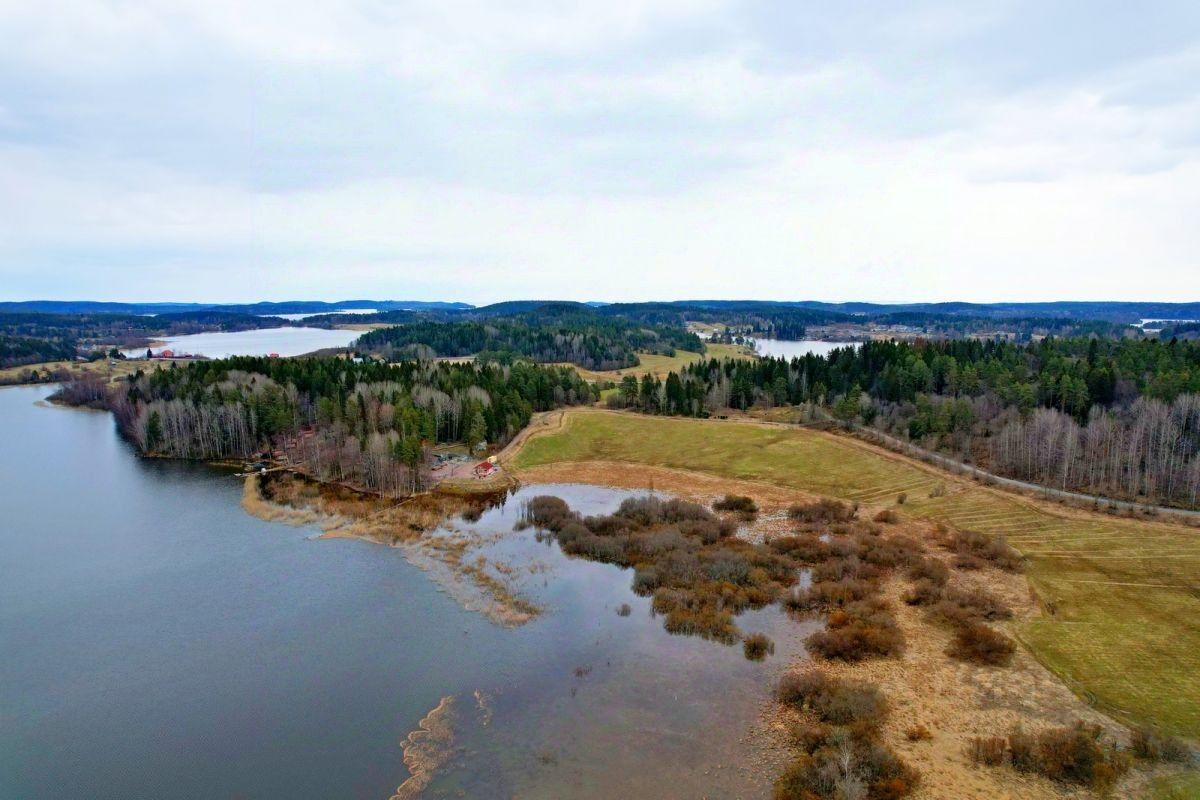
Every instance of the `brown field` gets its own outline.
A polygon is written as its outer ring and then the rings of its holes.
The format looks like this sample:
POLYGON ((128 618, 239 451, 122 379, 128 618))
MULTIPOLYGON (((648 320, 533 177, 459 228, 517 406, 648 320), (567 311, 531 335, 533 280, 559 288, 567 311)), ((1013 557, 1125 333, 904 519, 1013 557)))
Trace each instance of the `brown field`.
POLYGON ((556 432, 532 435, 517 454, 505 454, 516 470, 562 462, 624 462, 671 468, 769 484, 876 506, 893 506, 902 492, 908 498, 902 513, 1005 537, 1030 559, 1028 577, 1048 612, 1022 627, 1017 633, 1040 659, 1082 695, 1121 720, 1155 723, 1183 736, 1200 736, 1200 530, 1164 520, 1130 519, 1068 509, 978 485, 849 438, 794 427, 728 421, 672 419, 586 409, 571 410, 556 432))

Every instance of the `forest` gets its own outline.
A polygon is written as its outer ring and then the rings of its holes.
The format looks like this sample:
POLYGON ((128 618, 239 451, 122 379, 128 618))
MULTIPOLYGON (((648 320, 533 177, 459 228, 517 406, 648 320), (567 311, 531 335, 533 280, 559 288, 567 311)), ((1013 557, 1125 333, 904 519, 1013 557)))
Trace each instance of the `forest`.
MULTIPOLYGON (((393 365, 336 358, 288 359, 237 357, 133 374, 106 398, 121 431, 144 454, 203 460, 252 458, 265 449, 279 449, 317 478, 342 482, 395 497, 426 489, 429 482, 430 447, 437 443, 504 443, 528 423, 533 412, 595 400, 594 390, 570 368, 541 366, 524 363, 482 365, 411 362, 393 365)), ((66 387, 63 391, 84 403, 95 399, 88 387, 66 387)))
POLYGON ((703 352, 703 345, 699 338, 681 328, 636 324, 627 320, 604 317, 588 309, 575 306, 548 304, 534 310, 505 317, 465 321, 419 321, 367 332, 354 345, 360 351, 381 355, 390 361, 417 358, 481 355, 484 360, 508 362, 518 358, 527 358, 539 363, 568 363, 594 370, 610 370, 637 366, 637 351, 674 355, 676 348, 703 352))
POLYGON ((966 340, 866 343, 804 358, 698 362, 664 379, 626 377, 609 403, 650 413, 704 416, 724 408, 812 404, 849 424, 861 424, 981 466, 999 474, 1064 489, 1196 507, 1200 485, 1200 342, 1069 337, 1024 345, 966 340))

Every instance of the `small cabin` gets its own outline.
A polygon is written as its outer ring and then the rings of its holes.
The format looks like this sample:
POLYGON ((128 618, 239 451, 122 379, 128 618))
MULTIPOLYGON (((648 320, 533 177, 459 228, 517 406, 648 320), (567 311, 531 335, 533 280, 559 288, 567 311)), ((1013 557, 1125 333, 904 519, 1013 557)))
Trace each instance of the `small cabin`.
POLYGON ((477 477, 482 478, 490 476, 495 471, 496 465, 489 461, 483 461, 476 465, 474 469, 474 473, 477 477))
POLYGON ((174 351, 170 349, 163 349, 158 355, 162 358, 173 358, 175 355, 174 351))

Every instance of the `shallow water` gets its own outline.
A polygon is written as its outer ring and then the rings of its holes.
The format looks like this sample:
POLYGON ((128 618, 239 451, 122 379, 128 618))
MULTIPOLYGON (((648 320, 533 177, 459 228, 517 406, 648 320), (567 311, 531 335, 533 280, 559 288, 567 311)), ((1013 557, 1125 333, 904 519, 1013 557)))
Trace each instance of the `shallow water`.
MULTIPOLYGON (((284 357, 303 355, 320 349, 346 346, 362 335, 361 331, 299 327, 284 327, 232 332, 211 332, 163 338, 162 343, 151 348, 156 354, 165 349, 172 349, 176 354, 201 355, 211 358, 221 358, 239 355, 262 356, 274 353, 284 357)), ((145 349, 131 349, 122 351, 125 355, 135 357, 145 355, 145 349)))
POLYGON ((861 343, 855 342, 832 342, 813 340, 797 340, 757 339, 756 344, 756 351, 760 356, 790 359, 810 354, 825 356, 837 348, 856 347, 861 343))
POLYGON ((583 512, 608 511, 630 492, 582 486, 529 486, 473 523, 452 523, 494 538, 484 554, 517 567, 516 585, 547 611, 524 627, 506 630, 463 608, 396 549, 352 540, 308 540, 316 529, 263 522, 240 510, 241 482, 228 472, 193 464, 139 458, 116 436, 110 416, 39 405, 49 387, 0 389, 0 478, 7 513, 0 534, 0 751, 0 797, 47 798, 73 793, 93 798, 221 797, 386 798, 408 777, 399 743, 444 696, 456 697, 454 756, 434 778, 426 797, 767 797, 774 768, 734 769, 756 753, 755 719, 780 666, 799 649, 804 629, 773 608, 741 616, 739 626, 773 635, 777 654, 763 663, 747 662, 738 648, 667 634, 631 590, 628 570, 570 558, 529 531, 511 531, 524 497, 555 493, 583 512), (615 613, 622 602, 634 608, 627 618, 615 613))

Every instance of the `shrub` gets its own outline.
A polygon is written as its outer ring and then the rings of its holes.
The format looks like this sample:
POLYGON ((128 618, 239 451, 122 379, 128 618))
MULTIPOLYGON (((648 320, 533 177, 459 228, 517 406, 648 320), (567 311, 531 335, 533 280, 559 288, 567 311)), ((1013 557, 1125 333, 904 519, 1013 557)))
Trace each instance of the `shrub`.
POLYGON ((930 741, 933 737, 932 733, 924 724, 915 724, 907 729, 905 735, 907 740, 911 742, 930 741))
POLYGON ((930 606, 942 601, 942 588, 928 579, 919 579, 904 596, 904 600, 908 605, 917 606, 930 606))
POLYGON ((791 706, 812 711, 821 722, 836 725, 847 725, 861 723, 878 724, 888 712, 886 700, 876 687, 860 682, 835 678, 816 668, 811 668, 803 672, 784 674, 778 686, 776 696, 782 702, 791 706))
POLYGON ((810 533, 805 534, 781 536, 770 539, 769 544, 771 548, 796 560, 807 563, 816 563, 826 559, 832 554, 829 545, 818 536, 810 533))
POLYGON ((880 570, 874 566, 861 561, 858 557, 853 555, 846 558, 831 558, 815 566, 812 571, 813 582, 828 581, 839 581, 845 579, 872 581, 880 576, 880 570))
POLYGON ((983 565, 978 562, 989 563, 1001 569, 1012 572, 1020 571, 1023 567, 1023 560, 1019 553, 1007 544, 1005 537, 1001 535, 992 537, 974 531, 957 531, 949 538, 948 547, 956 553, 956 562, 961 561, 965 568, 976 568, 983 565))
POLYGON ((884 509, 875 514, 872 519, 876 522, 887 524, 894 524, 899 522, 899 516, 893 509, 884 509))
POLYGON ((657 570, 653 565, 639 564, 634 568, 633 590, 638 594, 643 596, 652 593, 661 585, 657 570))
POLYGON ((798 522, 807 523, 827 523, 848 521, 854 518, 857 510, 840 501, 824 498, 813 503, 792 505, 788 511, 789 518, 798 522))
POLYGON ((756 633, 745 637, 743 640, 743 649, 745 657, 750 660, 757 661, 761 661, 769 654, 774 654, 774 644, 772 640, 764 634, 760 633, 756 633))
POLYGON ((973 623, 958 629, 947 654, 959 660, 985 665, 1002 665, 1008 663, 1015 649, 1015 644, 1012 639, 986 625, 979 623, 973 623))
POLYGON ((902 505, 906 503, 907 499, 907 493, 902 492, 897 495, 896 502, 898 505, 902 505))
POLYGON ((622 617, 627 617, 631 615, 632 611, 631 606, 627 603, 622 603, 617 609, 617 614, 622 617))
POLYGON ((726 511, 752 515, 758 512, 758 507, 755 501, 749 496, 727 494, 723 497, 712 504, 713 511, 726 511))
POLYGON ((968 753, 973 763, 982 765, 997 766, 1004 762, 1007 751, 1007 743, 1004 737, 996 736, 988 737, 973 737, 970 741, 968 747, 968 753))
POLYGON ((937 559, 925 557, 919 560, 908 569, 908 576, 914 580, 925 579, 938 586, 942 586, 947 583, 949 576, 949 571, 943 563, 937 559))
POLYGON ((1131 737, 1131 747, 1134 754, 1138 758, 1152 761, 1185 762, 1191 759, 1189 747, 1180 740, 1170 736, 1161 734, 1147 727, 1139 727, 1134 730, 1131 737))
POLYGON ((826 630, 815 632, 804 641, 809 651, 831 660, 859 661, 872 656, 885 656, 898 654, 903 650, 904 638, 891 615, 883 604, 868 602, 851 603, 831 613, 826 630))
MULTIPOLYGON (((1046 730, 1040 733, 1032 741, 1032 746, 1018 758, 1010 740, 1010 750, 1014 751, 1013 764, 1015 768, 1036 773, 1053 780, 1086 785, 1102 790, 1110 788, 1129 767, 1129 758, 1102 740, 1102 729, 1097 725, 1089 725, 1080 721, 1071 726, 1046 730)), ((1022 735, 1022 747, 1028 746, 1031 742, 1022 735)))
POLYGON ((982 589, 969 592, 957 589, 943 588, 941 592, 941 599, 932 606, 932 613, 935 618, 955 626, 962 627, 988 620, 1010 619, 1012 615, 1011 609, 999 599, 982 589))
POLYGON ((875 592, 875 587, 866 581, 851 579, 844 579, 839 581, 822 581, 814 583, 806 589, 791 591, 783 600, 784 607, 792 611, 813 611, 838 607, 867 598, 875 592))
POLYGON ((530 499, 523 510, 524 517, 533 525, 557 532, 567 520, 576 517, 570 509, 567 503, 558 497, 542 495, 530 499))

